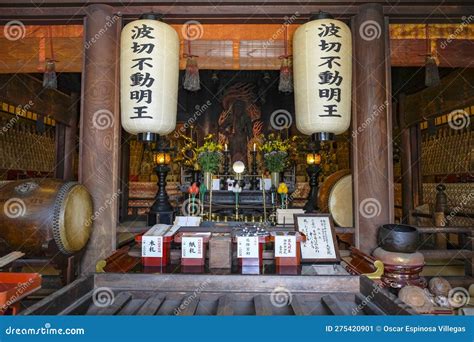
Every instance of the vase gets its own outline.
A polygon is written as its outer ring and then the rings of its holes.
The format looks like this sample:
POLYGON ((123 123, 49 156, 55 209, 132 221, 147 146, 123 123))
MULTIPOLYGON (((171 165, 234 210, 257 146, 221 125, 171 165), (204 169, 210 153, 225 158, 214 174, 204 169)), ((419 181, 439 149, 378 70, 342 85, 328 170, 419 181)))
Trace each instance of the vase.
POLYGON ((206 187, 208 191, 210 191, 212 187, 212 173, 210 172, 204 172, 204 184, 206 187))
POLYGON ((278 172, 271 172, 271 184, 276 188, 278 188, 280 181, 280 173, 278 172))

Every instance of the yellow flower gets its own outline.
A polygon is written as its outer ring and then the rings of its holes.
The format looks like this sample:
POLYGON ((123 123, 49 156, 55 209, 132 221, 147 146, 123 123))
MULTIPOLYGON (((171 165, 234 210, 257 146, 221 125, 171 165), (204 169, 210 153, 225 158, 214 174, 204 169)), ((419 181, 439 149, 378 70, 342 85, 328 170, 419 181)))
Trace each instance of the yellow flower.
POLYGON ((280 194, 286 194, 288 193, 288 189, 287 185, 283 182, 281 183, 280 183, 278 188, 277 191, 280 194))

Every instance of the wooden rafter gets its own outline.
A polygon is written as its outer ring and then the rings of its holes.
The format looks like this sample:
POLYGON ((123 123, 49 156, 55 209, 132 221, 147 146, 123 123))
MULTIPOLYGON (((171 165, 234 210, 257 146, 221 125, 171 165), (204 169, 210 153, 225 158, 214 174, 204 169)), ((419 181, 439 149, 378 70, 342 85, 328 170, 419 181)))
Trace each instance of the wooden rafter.
MULTIPOLYGON (((116 12, 121 12, 125 20, 133 19, 146 12, 164 13, 167 21, 177 23, 183 23, 189 20, 199 20, 203 23, 276 23, 297 12, 301 14, 299 21, 305 21, 311 12, 326 11, 341 19, 348 19, 358 13, 359 5, 368 2, 364 0, 338 1, 326 0, 314 2, 296 2, 285 0, 274 0, 266 2, 259 2, 252 0, 220 0, 217 6, 213 2, 186 0, 166 0, 158 2, 150 0, 141 1, 99 0, 80 1, 74 0, 2 0, 0 4, 1 9, 0 23, 4 23, 10 20, 21 20, 27 23, 49 24, 54 23, 81 23, 87 12, 87 5, 100 3, 113 6, 116 12)), ((389 16, 392 22, 456 22, 468 13, 474 13, 474 5, 466 5, 466 1, 454 0, 433 1, 429 0, 374 0, 370 2, 382 5, 384 15, 389 16)))

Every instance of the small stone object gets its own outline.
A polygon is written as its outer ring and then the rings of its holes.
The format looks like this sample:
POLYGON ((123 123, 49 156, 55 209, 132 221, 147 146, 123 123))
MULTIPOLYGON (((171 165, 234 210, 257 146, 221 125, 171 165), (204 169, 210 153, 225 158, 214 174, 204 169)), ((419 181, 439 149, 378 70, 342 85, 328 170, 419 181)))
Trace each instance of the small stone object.
POLYGON ((445 296, 443 296, 439 295, 441 296, 436 296, 434 300, 437 306, 438 305, 440 307, 449 308, 450 306, 450 304, 448 298, 445 296))
POLYGON ((399 299, 409 305, 415 310, 420 313, 425 313, 430 312, 433 306, 429 299, 426 295, 424 290, 419 287, 415 286, 405 286, 400 290, 398 295, 399 299))
POLYGON ((430 292, 428 288, 424 288, 423 290, 424 290, 425 295, 433 305, 436 305, 435 298, 435 296, 430 292))
POLYGON ((449 282, 445 279, 441 277, 433 277, 429 282, 429 288, 430 292, 434 294, 436 296, 441 296, 448 297, 449 292, 452 288, 449 282))

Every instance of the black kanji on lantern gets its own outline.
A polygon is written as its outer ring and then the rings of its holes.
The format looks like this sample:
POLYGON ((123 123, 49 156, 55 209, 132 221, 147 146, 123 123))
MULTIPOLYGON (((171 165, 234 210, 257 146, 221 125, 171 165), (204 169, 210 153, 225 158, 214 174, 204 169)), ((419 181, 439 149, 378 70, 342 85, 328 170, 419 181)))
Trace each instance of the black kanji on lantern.
POLYGON ((130 119, 141 119, 146 118, 151 119, 154 117, 145 115, 143 114, 148 114, 147 110, 148 108, 148 106, 136 106, 138 107, 133 107, 135 116, 130 117, 130 119))
POLYGON ((133 68, 138 67, 139 70, 142 71, 145 65, 151 68, 152 66, 153 65, 149 63, 146 61, 150 61, 153 59, 150 57, 146 57, 142 58, 136 58, 131 60, 137 62, 136 64, 131 67, 133 68))
POLYGON ((132 29, 132 34, 133 32, 132 39, 145 38, 154 39, 154 37, 150 35, 154 29, 155 28, 145 25, 147 24, 142 24, 142 27, 134 26, 134 29, 132 29))
POLYGON ((156 44, 150 43, 146 43, 140 44, 136 42, 133 42, 133 44, 131 48, 134 53, 141 53, 145 52, 147 54, 151 54, 154 49, 155 45, 156 44))
POLYGON ((342 37, 339 35, 338 34, 341 28, 333 23, 328 24, 330 25, 325 24, 321 24, 321 27, 317 28, 321 31, 318 35, 320 36, 318 37, 325 37, 332 36, 340 38, 342 37))
POLYGON ((343 78, 337 70, 333 72, 329 70, 319 73, 320 80, 319 84, 326 84, 339 86, 342 82, 343 78))
POLYGON ((144 86, 148 88, 150 88, 153 84, 155 80, 148 72, 146 73, 137 72, 137 73, 132 74, 130 77, 131 82, 131 86, 144 86))

